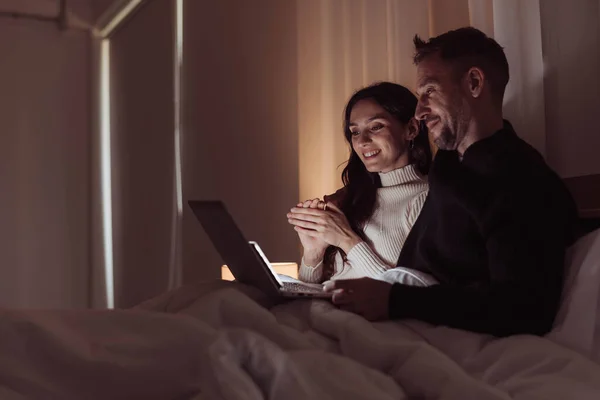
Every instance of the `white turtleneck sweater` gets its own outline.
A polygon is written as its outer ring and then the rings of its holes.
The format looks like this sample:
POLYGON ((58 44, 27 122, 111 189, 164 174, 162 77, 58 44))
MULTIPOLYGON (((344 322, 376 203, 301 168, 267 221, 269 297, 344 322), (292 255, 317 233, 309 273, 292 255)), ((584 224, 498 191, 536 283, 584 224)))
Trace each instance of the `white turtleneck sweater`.
MULTIPOLYGON (((363 228, 367 241, 356 245, 348 252, 346 263, 338 252, 336 256, 332 280, 339 279, 352 279, 365 277, 378 278, 387 270, 395 268, 400 252, 408 234, 419 214, 427 196, 428 187, 427 180, 418 173, 413 164, 385 173, 380 173, 381 183, 381 188, 377 189, 377 198, 374 213, 363 228)), ((299 271, 299 279, 305 282, 316 283, 323 281, 323 261, 319 262, 316 266, 307 266, 303 259, 299 271)))

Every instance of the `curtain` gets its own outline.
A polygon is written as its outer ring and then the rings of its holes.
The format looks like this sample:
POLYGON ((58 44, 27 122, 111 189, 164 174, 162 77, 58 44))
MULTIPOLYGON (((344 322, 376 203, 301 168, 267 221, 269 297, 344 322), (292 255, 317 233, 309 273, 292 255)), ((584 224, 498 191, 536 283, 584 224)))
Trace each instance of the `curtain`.
MULTIPOLYGON (((89 183, 90 148, 89 33, 73 30, 60 32, 55 25, 35 21, 0 18, 0 51, 3 56, 0 66, 0 86, 2 90, 0 113, 1 130, 0 135, 0 307, 53 308, 82 308, 88 306, 89 284, 89 183)), ((34 13, 39 11, 32 8, 25 10, 34 13)))
POLYGON ((175 23, 173 1, 149 1, 110 37, 111 149, 113 254, 115 307, 128 307, 166 291, 169 287, 169 269, 172 259, 172 239, 174 200, 175 155, 174 146, 174 44, 173 35, 175 23))
POLYGON ((300 194, 302 199, 322 196, 332 192, 341 185, 339 166, 348 158, 348 147, 342 135, 342 109, 352 92, 367 84, 380 80, 391 80, 414 89, 415 68, 411 63, 413 35, 418 34, 424 38, 467 25, 475 26, 497 40, 504 48, 509 62, 511 77, 505 97, 505 117, 511 120, 519 135, 545 155, 551 165, 563 176, 600 173, 600 164, 594 154, 600 146, 597 124, 592 119, 596 110, 600 109, 598 72, 600 52, 598 24, 599 4, 598 0, 578 0, 567 2, 556 0, 435 0, 423 1, 401 0, 298 0, 298 43, 300 194))
MULTIPOLYGON (((600 173, 600 132, 595 118, 600 108, 600 0, 255 0, 184 1, 184 27, 182 103, 183 223, 176 204, 174 121, 174 0, 153 0, 132 16, 111 40, 112 128, 113 254, 100 254, 102 230, 98 143, 90 139, 90 40, 84 31, 57 31, 55 26, 25 21, 0 20, 0 43, 5 57, 0 70, 5 101, 0 109, 3 131, 0 135, 0 256, 0 302, 1 306, 54 307, 83 307, 89 304, 90 259, 99 265, 104 256, 114 257, 117 306, 127 306, 165 290, 182 259, 184 282, 217 277, 221 262, 185 203, 187 199, 223 198, 245 234, 263 244, 272 261, 299 261, 298 242, 284 215, 296 201, 331 193, 341 185, 340 166, 349 156, 341 128, 344 103, 356 89, 378 80, 391 80, 415 89, 412 36, 430 37, 461 26, 474 25, 496 39, 505 49, 512 73, 506 97, 505 114, 514 124, 519 134, 545 155, 549 163, 564 177, 600 173)), ((92 269, 93 304, 102 306, 103 273, 92 269)), ((73 4, 87 16, 85 1, 73 4)))
POLYGON ((597 119, 600 106, 600 0, 577 0, 566 2, 558 0, 544 0, 539 2, 542 22, 542 36, 544 67, 544 99, 546 115, 546 144, 548 160, 562 176, 569 177, 600 173, 600 159, 597 154, 600 147, 600 131, 597 119))
POLYGON ((415 34, 427 37, 429 33, 429 15, 427 2, 376 0, 310 0, 297 2, 298 34, 298 71, 299 171, 300 198, 305 199, 322 196, 333 192, 340 184, 341 165, 348 157, 348 148, 342 133, 342 115, 345 102, 356 89, 378 80, 392 80, 413 89, 415 77, 411 59, 412 39, 415 34))
POLYGON ((234 0, 200 1, 184 2, 182 82, 182 96, 183 224, 182 253, 184 282, 219 278, 222 261, 188 206, 186 200, 222 200, 247 239, 257 241, 271 262, 298 262, 299 244, 296 233, 287 222, 286 214, 298 200, 298 143, 296 27, 296 6, 294 1, 269 0, 249 1, 234 0))
POLYGON ((147 7, 163 8, 162 15, 137 13, 116 37, 140 23, 145 36, 113 51, 116 77, 123 72, 118 98, 114 99, 115 122, 114 183, 114 242, 118 305, 127 305, 165 289, 171 276, 182 276, 183 283, 218 278, 222 261, 185 202, 190 199, 222 199, 249 240, 258 240, 272 261, 299 261, 299 242, 284 213, 298 200, 327 195, 341 186, 340 170, 349 153, 342 132, 342 112, 346 101, 356 89, 378 80, 391 80, 415 89, 415 68, 412 64, 414 34, 425 38, 471 24, 493 37, 504 47, 512 73, 505 100, 505 115, 514 125, 519 135, 538 149, 561 175, 600 173, 600 161, 594 154, 600 143, 597 125, 593 119, 600 106, 600 89, 597 74, 600 61, 598 22, 600 18, 599 0, 526 0, 256 0, 184 1, 181 107, 183 214, 174 214, 173 101, 172 28, 174 0, 152 1, 147 7))
POLYGON ((504 106, 505 115, 513 124, 519 135, 531 144, 544 155, 546 154, 545 103, 544 88, 544 68, 542 50, 540 0, 527 1, 511 0, 495 0, 493 4, 494 38, 503 46, 508 59, 510 71, 510 80, 505 93, 504 106))

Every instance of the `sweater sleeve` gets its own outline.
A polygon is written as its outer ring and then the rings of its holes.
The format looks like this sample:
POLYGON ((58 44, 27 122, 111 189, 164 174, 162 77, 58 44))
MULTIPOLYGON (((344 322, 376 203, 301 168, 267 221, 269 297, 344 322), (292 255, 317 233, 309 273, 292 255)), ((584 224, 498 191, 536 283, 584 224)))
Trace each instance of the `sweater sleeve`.
POLYGON ((542 193, 529 193, 523 196, 506 196, 500 199, 490 208, 481 225, 482 233, 488 257, 487 265, 481 267, 489 270, 489 283, 475 285, 468 287, 443 284, 426 287, 414 287, 398 284, 393 285, 389 302, 391 318, 413 318, 436 324, 501 336, 525 333, 541 335, 550 331, 560 301, 566 245, 565 237, 574 223, 567 211, 569 205, 556 199, 556 193, 546 191, 542 193))
POLYGON ((301 263, 299 270, 298 277, 301 281, 308 283, 320 283, 322 279, 323 271, 323 261, 321 261, 315 266, 310 266, 306 265, 303 257, 301 263))
POLYGON ((347 259, 353 269, 366 277, 375 278, 379 278, 383 272, 396 266, 394 265, 389 265, 378 256, 367 243, 363 241, 354 246, 347 254, 347 259))

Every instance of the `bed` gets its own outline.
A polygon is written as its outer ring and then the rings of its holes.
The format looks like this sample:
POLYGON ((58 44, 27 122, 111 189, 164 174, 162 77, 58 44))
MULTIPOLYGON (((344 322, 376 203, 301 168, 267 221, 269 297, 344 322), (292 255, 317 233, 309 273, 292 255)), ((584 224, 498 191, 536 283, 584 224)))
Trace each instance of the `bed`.
POLYGON ((580 216, 582 224, 584 230, 591 231, 600 228, 600 174, 590 174, 592 175, 581 176, 563 179, 571 192, 578 206, 580 216))
MULTIPOLYGON (((337 309, 324 300, 300 300, 276 304, 253 289, 225 281, 190 285, 150 300, 130 310, 110 311, 3 311, 0 320, 0 399, 224 399, 231 400, 264 399, 545 399, 600 400, 600 230, 588 232, 570 250, 563 302, 553 331, 544 338, 522 335, 502 339, 414 321, 370 323, 360 317, 337 309)), ((588 212, 585 216, 591 231, 596 217, 588 212)))

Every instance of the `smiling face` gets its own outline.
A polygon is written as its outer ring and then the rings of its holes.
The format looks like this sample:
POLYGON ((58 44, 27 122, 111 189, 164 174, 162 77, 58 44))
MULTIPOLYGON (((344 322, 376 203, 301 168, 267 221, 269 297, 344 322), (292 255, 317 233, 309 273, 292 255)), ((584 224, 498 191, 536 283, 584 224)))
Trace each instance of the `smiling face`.
POLYGON ((348 127, 351 133, 351 141, 352 147, 369 172, 388 172, 408 165, 409 161, 408 143, 416 134, 416 123, 414 119, 408 124, 404 124, 395 118, 375 101, 371 99, 364 99, 357 102, 351 110, 348 127))
POLYGON ((417 91, 418 103, 415 115, 417 119, 425 121, 430 135, 439 149, 446 150, 458 150, 467 133, 469 122, 470 110, 460 85, 460 80, 456 77, 451 65, 443 60, 437 55, 432 55, 421 61, 417 67, 417 91))

